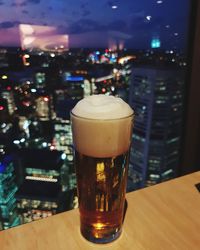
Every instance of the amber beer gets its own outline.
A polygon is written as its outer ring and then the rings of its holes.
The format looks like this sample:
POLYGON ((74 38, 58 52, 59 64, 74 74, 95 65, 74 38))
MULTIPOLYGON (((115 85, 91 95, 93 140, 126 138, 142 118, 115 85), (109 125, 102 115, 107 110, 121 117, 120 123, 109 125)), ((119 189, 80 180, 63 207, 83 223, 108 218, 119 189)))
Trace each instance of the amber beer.
POLYGON ((115 240, 121 234, 124 211, 125 197, 127 177, 129 157, 129 152, 132 130, 132 122, 133 118, 132 111, 129 110, 129 115, 124 117, 109 119, 109 116, 105 119, 101 118, 91 118, 78 116, 72 111, 71 116, 72 124, 73 138, 75 149, 75 163, 77 179, 77 186, 79 202, 81 229, 82 235, 89 241, 97 243, 106 243, 115 240))

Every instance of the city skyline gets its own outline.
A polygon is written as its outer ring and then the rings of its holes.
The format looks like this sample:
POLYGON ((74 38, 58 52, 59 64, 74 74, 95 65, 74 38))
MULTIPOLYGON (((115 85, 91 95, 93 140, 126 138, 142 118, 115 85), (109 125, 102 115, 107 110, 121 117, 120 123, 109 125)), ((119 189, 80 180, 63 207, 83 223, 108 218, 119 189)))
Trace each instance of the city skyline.
POLYGON ((27 0, 3 1, 0 1, 0 46, 20 46, 20 38, 19 25, 24 23, 34 25, 51 26, 55 27, 55 35, 61 34, 65 34, 73 38, 70 47, 106 47, 105 41, 111 34, 118 39, 125 40, 124 46, 128 48, 141 49, 146 49, 150 48, 152 39, 155 38, 161 40, 161 49, 172 48, 185 49, 187 44, 187 33, 190 11, 189 0, 182 0, 171 1, 162 0, 153 0, 149 1, 145 0, 139 1, 135 1, 127 0, 123 3, 119 1, 110 1, 104 0, 99 2, 95 1, 91 2, 83 0, 69 1, 57 1, 53 0, 46 2, 43 0, 27 0))

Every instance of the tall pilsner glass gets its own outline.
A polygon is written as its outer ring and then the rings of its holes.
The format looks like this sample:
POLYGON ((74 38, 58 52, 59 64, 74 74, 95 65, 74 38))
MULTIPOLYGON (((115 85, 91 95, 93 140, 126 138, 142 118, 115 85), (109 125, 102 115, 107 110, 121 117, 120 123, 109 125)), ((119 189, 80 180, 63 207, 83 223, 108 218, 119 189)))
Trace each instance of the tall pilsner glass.
POLYGON ((125 102, 118 98, 112 96, 98 95, 95 95, 85 98, 79 102, 71 112, 73 139, 75 150, 75 164, 77 180, 77 186, 79 203, 81 234, 89 241, 97 243, 107 243, 113 241, 121 235, 124 210, 126 188, 129 157, 129 148, 130 148, 133 123, 133 110, 125 102))

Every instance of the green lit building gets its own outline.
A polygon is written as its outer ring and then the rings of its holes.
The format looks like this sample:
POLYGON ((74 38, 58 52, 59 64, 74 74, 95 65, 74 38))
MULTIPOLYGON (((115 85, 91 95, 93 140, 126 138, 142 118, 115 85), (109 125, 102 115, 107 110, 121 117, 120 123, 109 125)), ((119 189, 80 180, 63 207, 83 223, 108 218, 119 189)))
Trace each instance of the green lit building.
POLYGON ((17 212, 15 195, 18 189, 15 183, 15 178, 13 162, 12 156, 4 156, 0 161, 0 229, 7 229, 11 227, 16 226, 20 224, 20 220, 17 212))

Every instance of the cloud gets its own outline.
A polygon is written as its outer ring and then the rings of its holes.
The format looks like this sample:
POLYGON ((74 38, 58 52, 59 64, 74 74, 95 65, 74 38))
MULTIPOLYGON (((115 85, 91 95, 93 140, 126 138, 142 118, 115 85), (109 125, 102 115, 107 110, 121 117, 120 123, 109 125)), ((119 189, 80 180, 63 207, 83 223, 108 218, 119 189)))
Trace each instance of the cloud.
POLYGON ((6 22, 1 22, 0 24, 0 28, 3 29, 13 28, 14 27, 20 24, 20 22, 16 21, 12 22, 10 21, 4 21, 6 22))
POLYGON ((92 13, 88 10, 84 10, 82 14, 83 17, 90 15, 92 13))
POLYGON ((29 14, 29 11, 25 10, 22 10, 22 13, 25 14, 29 14))
POLYGON ((127 26, 127 25, 125 21, 121 20, 116 20, 110 23, 106 26, 108 30, 115 30, 119 31, 119 30, 124 32, 125 30, 126 32, 127 26))
POLYGON ((34 4, 38 4, 42 1, 40 0, 28 0, 25 2, 29 3, 34 4))
POLYGON ((84 8, 87 7, 89 3, 87 2, 83 3, 80 5, 81 10, 82 9, 86 9, 84 8))
POLYGON ((80 20, 72 24, 71 25, 69 28, 69 32, 72 33, 81 33, 88 32, 92 31, 101 30, 105 28, 105 26, 101 25, 97 22, 93 20, 89 19, 80 19, 80 20))
POLYGON ((14 7, 23 7, 27 5, 27 3, 25 0, 24 2, 18 3, 13 3, 9 6, 14 7))
POLYGON ((22 3, 12 3, 11 6, 14 7, 20 7, 27 6, 29 4, 38 4, 42 1, 40 0, 26 0, 24 1, 20 2, 22 3))

